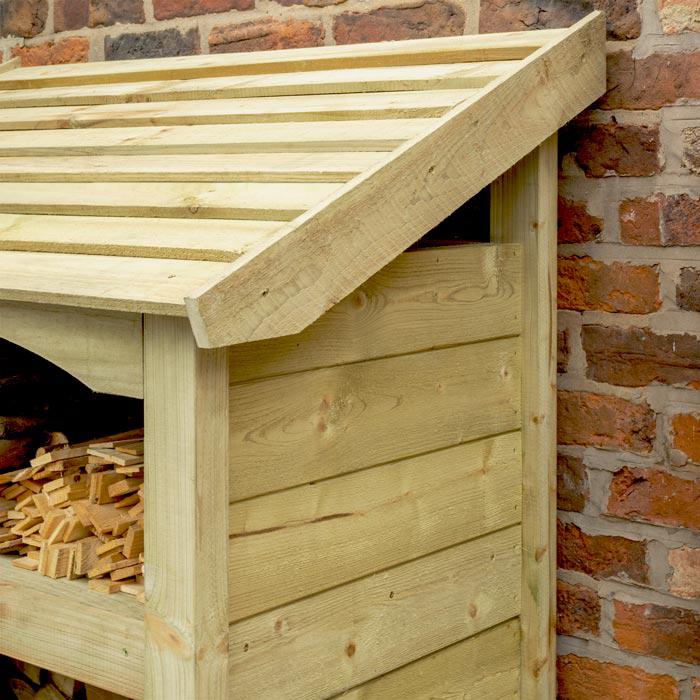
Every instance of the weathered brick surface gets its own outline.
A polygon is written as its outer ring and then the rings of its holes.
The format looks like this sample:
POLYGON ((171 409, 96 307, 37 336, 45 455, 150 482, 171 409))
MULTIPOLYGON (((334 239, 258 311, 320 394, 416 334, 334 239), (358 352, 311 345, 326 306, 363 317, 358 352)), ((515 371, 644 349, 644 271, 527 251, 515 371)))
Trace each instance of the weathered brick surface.
POLYGON ((566 330, 562 330, 557 332, 557 372, 562 373, 566 372, 567 367, 570 355, 570 341, 569 332, 566 330))
POLYGON ((617 262, 609 264, 595 260, 588 256, 560 257, 558 264, 558 305, 560 309, 568 309, 580 311, 589 310, 597 310, 618 313, 646 314, 657 310, 661 306, 658 272, 655 267, 647 265, 634 265, 617 262))
POLYGON ((620 176, 649 176, 661 172, 660 140, 659 129, 656 124, 642 125, 621 124, 614 121, 603 123, 587 123, 575 122, 566 127, 561 134, 561 145, 562 153, 572 153, 576 163, 583 171, 587 177, 602 177, 616 174, 620 176))
POLYGON ((641 20, 634 0, 575 0, 568 2, 553 0, 482 0, 481 4, 479 28, 482 33, 510 31, 519 31, 525 28, 539 29, 548 28, 568 27, 595 9, 602 10, 606 13, 608 39, 632 39, 640 36, 641 20))
POLYGON ((692 678, 691 681, 691 700, 700 700, 700 678, 692 678))
POLYGON ((624 467, 614 474, 610 488, 610 495, 607 507, 609 513, 618 517, 649 522, 666 526, 700 529, 700 481, 680 478, 662 470, 624 467))
POLYGON ((607 79, 608 90, 597 105, 605 109, 657 109, 665 105, 673 104, 684 99, 698 99, 700 95, 700 51, 690 52, 660 53, 634 60, 629 50, 611 52, 608 56, 607 79))
POLYGON ((463 9, 457 5, 443 0, 421 0, 415 2, 392 6, 388 6, 366 12, 348 12, 335 17, 332 33, 337 44, 346 44, 390 40, 425 38, 433 36, 461 35, 464 29, 465 17, 463 9))
POLYGON ((36 36, 44 30, 48 14, 48 0, 0 0, 0 36, 15 36, 29 38, 36 36))
POLYGON ((689 194, 667 195, 663 201, 663 217, 665 232, 665 240, 668 245, 700 245, 700 197, 695 197, 689 194))
POLYGON ((89 23, 91 27, 106 26, 110 26, 119 23, 143 23, 145 19, 143 0, 90 0, 89 17, 89 23))
POLYGON ((160 31, 137 33, 127 33, 114 37, 109 36, 105 37, 105 60, 117 60, 150 57, 176 56, 196 54, 200 52, 199 34, 197 29, 190 29, 185 34, 176 29, 172 28, 160 31))
POLYGON ((670 591, 677 596, 688 599, 695 599, 700 598, 700 550, 685 545, 668 551, 668 562, 671 572, 668 583, 670 591))
POLYGON ((226 12, 232 10, 246 10, 254 8, 254 0, 153 0, 154 14, 157 20, 161 20, 179 17, 186 17, 209 14, 226 12))
POLYGON ((596 592, 589 588, 581 585, 574 585, 558 580, 557 587, 557 633, 573 636, 598 636, 600 629, 601 604, 596 592))
POLYGON ((89 0, 54 0, 54 31, 60 32, 82 28, 87 26, 89 21, 90 7, 89 0))
POLYGON ((677 681, 672 677, 667 675, 651 674, 639 668, 598 661, 569 654, 559 658, 557 662, 558 674, 557 700, 678 700, 680 696, 677 681))
POLYGON ((700 463, 700 413, 683 413, 673 416, 672 423, 672 443, 674 448, 683 453, 692 462, 700 463))
POLYGON ((11 55, 19 57, 23 66, 34 66, 50 64, 60 64, 84 62, 88 60, 89 50, 89 40, 85 37, 70 37, 54 42, 47 42, 28 47, 13 47, 11 55))
POLYGON ((29 438, 14 438, 10 439, 0 439, 0 470, 12 469, 19 464, 26 463, 26 460, 33 456, 33 440, 29 438))
POLYGON ((603 220, 599 217, 594 216, 589 213, 585 202, 575 201, 559 196, 558 203, 558 243, 581 243, 596 240, 602 232, 603 226, 603 220))
POLYGON ((557 506, 559 510, 579 512, 583 511, 589 494, 589 484, 583 459, 569 455, 559 454, 557 458, 557 506))
POLYGON ((688 127, 682 131, 682 161, 685 167, 693 173, 700 174, 700 127, 688 127))
POLYGON ((641 197, 628 199, 621 202, 619 209, 620 237, 622 243, 636 245, 657 245, 661 243, 660 219, 660 202, 658 198, 645 198, 641 197))
POLYGON ((700 339, 697 335, 683 334, 659 335, 645 328, 621 328, 613 326, 583 325, 582 330, 582 344, 586 355, 588 367, 587 376, 598 381, 624 386, 638 387, 656 383, 684 385, 694 381, 700 381, 700 339))
POLYGON ((558 391, 558 438, 560 444, 592 446, 602 448, 623 450, 644 454, 652 451, 655 435, 655 414, 648 405, 636 403, 614 396, 577 391, 558 391))
POLYGON ((558 523, 557 528, 557 561, 559 568, 578 571, 598 579, 613 578, 628 581, 635 581, 644 584, 648 583, 648 567, 646 561, 646 542, 637 541, 618 536, 588 535, 575 525, 558 523))
POLYGON ((289 20, 281 21, 270 19, 264 19, 235 24, 214 27, 209 36, 209 48, 211 53, 235 52, 295 48, 317 46, 323 44, 324 32, 320 23, 304 20, 289 20))
POLYGON ((700 267, 696 268, 689 267, 681 269, 679 280, 676 289, 676 302, 679 308, 688 311, 700 312, 700 267))
POLYGON ((671 34, 687 31, 700 31, 700 4, 695 0, 660 0, 659 5, 659 14, 662 26, 664 32, 671 34))
POLYGON ((620 647, 635 653, 667 659, 678 660, 691 664, 700 664, 700 613, 681 608, 669 607, 652 604, 637 604, 615 601, 614 638, 620 647))

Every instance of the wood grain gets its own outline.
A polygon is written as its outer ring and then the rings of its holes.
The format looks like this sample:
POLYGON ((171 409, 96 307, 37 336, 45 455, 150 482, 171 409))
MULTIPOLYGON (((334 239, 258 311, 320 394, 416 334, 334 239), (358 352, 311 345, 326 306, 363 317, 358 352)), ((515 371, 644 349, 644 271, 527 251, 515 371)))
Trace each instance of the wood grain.
POLYGON ((520 527, 515 526, 308 598, 231 625, 230 697, 254 698, 263 695, 271 700, 319 699, 331 696, 511 618, 519 613, 520 581, 520 527))
POLYGON ((238 500, 480 438, 519 428, 520 422, 520 378, 519 339, 513 338, 341 366, 237 384, 230 388, 231 500, 238 500))

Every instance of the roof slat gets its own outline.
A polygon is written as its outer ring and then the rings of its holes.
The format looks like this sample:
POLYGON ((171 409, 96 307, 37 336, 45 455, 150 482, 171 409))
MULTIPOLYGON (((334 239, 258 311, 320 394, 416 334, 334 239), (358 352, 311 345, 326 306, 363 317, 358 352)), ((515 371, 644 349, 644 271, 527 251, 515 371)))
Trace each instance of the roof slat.
POLYGON ((123 217, 168 217, 198 219, 246 219, 290 221, 321 201, 338 189, 338 183, 160 183, 155 187, 149 183, 86 183, 77 188, 69 183, 4 183, 0 190, 0 212, 7 213, 78 215, 76 216, 101 215, 123 217))
POLYGON ((223 221, 200 220, 195 229, 187 220, 149 218, 129 219, 98 216, 91 217, 0 214, 0 250, 28 251, 211 261, 225 262, 234 260, 278 229, 281 224, 275 221, 228 220, 223 221))
POLYGON ((297 122, 281 124, 240 124, 233 127, 226 125, 147 127, 135 127, 103 129, 16 131, 0 132, 0 156, 87 155, 115 154, 258 153, 269 152, 322 152, 362 150, 369 151, 392 150, 407 140, 427 131, 437 120, 416 118, 405 120, 366 120, 327 122, 297 122))
POLYGON ((369 152, 237 154, 210 154, 205 158, 195 155, 157 155, 97 156, 0 157, 0 182, 263 182, 345 182, 386 158, 387 152, 369 152))
POLYGON ((4 251, 0 255, 0 298, 17 301, 47 302, 83 307, 157 313, 169 315, 184 315, 183 297, 188 290, 225 270, 231 263, 131 258, 106 256, 4 251))
POLYGON ((196 100, 359 93, 448 89, 475 89, 483 87, 495 78, 517 67, 518 61, 451 64, 446 65, 357 69, 345 69, 300 73, 158 81, 71 87, 52 87, 32 89, 3 90, 0 83, 0 108, 73 105, 111 104, 181 100, 196 100))
POLYGON ((542 46, 565 34, 566 30, 544 30, 537 32, 524 31, 505 34, 477 35, 428 39, 419 42, 399 41, 370 44, 244 53, 205 55, 201 56, 63 65, 49 68, 43 67, 25 68, 0 77, 2 88, 35 88, 49 85, 61 86, 143 81, 149 80, 259 74, 273 71, 278 73, 345 68, 359 68, 394 65, 406 66, 445 63, 523 59, 542 46))
POLYGON ((448 109, 474 94, 475 90, 439 90, 418 92, 373 93, 360 96, 344 94, 309 97, 288 97, 206 100, 67 107, 19 108, 0 110, 0 130, 57 129, 69 128, 219 124, 336 120, 406 118, 422 117, 429 118, 442 116, 448 109))

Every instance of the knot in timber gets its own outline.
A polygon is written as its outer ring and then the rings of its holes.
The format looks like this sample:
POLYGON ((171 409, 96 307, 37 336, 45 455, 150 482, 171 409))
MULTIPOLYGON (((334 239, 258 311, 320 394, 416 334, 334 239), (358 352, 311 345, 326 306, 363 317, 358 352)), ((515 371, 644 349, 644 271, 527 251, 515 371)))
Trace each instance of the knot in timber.
POLYGON ((145 616, 146 627, 149 633, 150 638, 157 648, 167 651, 183 659, 194 657, 194 646, 191 639, 187 639, 183 633, 173 625, 162 619, 152 614, 147 612, 145 616))

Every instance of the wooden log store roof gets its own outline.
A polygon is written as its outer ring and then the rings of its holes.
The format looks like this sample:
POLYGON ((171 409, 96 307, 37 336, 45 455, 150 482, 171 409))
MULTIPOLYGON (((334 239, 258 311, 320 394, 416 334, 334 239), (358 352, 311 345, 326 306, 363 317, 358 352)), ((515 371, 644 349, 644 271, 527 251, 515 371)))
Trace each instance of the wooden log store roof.
POLYGON ((188 315, 200 347, 213 347, 295 333, 304 328, 595 100, 604 91, 604 17, 595 12, 569 29, 562 29, 291 50, 25 68, 5 63, 0 72, 0 299, 172 315, 188 315))

